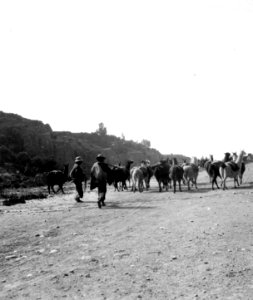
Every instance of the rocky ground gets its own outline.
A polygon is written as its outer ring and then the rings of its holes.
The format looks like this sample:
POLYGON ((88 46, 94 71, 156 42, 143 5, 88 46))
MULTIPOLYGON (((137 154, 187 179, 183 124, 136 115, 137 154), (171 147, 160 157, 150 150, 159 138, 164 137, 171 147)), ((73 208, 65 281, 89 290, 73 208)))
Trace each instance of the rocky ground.
POLYGON ((228 182, 229 191, 218 190, 212 191, 205 171, 199 174, 199 190, 188 191, 184 185, 182 193, 163 192, 159 194, 157 183, 152 181, 150 191, 141 193, 116 192, 110 187, 107 197, 107 207, 98 210, 96 202, 97 196, 96 192, 85 192, 84 203, 75 203, 73 186, 67 187, 65 195, 59 194, 40 200, 30 200, 23 204, 0 207, 0 299, 157 299, 253 299, 253 164, 249 164, 245 173, 243 186, 234 190, 232 181, 228 182))

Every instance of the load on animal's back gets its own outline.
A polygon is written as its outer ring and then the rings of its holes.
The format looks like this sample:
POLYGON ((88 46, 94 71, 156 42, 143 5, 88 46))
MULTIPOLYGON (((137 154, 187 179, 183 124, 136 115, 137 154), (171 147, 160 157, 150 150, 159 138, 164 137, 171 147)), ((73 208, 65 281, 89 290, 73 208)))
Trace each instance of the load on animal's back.
POLYGON ((230 161, 222 164, 219 169, 222 180, 223 190, 227 189, 226 182, 227 178, 233 178, 234 180, 234 186, 236 189, 236 183, 238 187, 239 185, 239 174, 243 160, 243 158, 246 153, 242 150, 237 158, 235 162, 230 161))

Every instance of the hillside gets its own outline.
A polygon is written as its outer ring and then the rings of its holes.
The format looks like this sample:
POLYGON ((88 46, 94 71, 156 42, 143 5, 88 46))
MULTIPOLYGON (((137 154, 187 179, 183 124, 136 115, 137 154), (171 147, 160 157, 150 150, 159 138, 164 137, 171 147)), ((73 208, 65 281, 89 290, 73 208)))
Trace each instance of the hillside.
MULTIPOLYGON (((34 176, 36 173, 50 170, 54 168, 62 168, 63 164, 68 164, 71 166, 75 157, 81 155, 84 159, 84 167, 87 173, 89 173, 90 168, 98 153, 102 153, 107 157, 107 161, 113 164, 124 163, 127 159, 131 159, 138 165, 142 159, 148 159, 153 163, 155 163, 165 156, 155 149, 150 148, 140 143, 123 139, 112 135, 100 135, 96 132, 92 133, 78 133, 53 131, 49 125, 37 120, 31 120, 15 114, 0 112, 0 167, 14 172, 17 168, 22 173, 34 176)), ((181 155, 176 155, 180 162, 186 157, 181 155)))

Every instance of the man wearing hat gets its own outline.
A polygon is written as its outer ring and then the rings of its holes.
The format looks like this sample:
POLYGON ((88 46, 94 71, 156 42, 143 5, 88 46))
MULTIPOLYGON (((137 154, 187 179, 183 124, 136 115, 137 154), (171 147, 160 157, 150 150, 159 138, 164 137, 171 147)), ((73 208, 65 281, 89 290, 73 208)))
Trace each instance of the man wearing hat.
POLYGON ((112 179, 111 177, 112 171, 108 164, 104 162, 106 158, 102 154, 98 154, 96 158, 97 162, 93 164, 92 168, 91 169, 91 178, 90 189, 92 190, 96 188, 97 186, 98 190, 98 207, 101 208, 101 206, 105 206, 105 198, 107 190, 107 181, 110 185, 112 183, 112 179))
POLYGON ((83 182, 85 178, 85 174, 84 174, 82 169, 80 165, 81 165, 83 161, 81 157, 79 156, 78 155, 75 159, 75 163, 70 173, 70 176, 74 183, 76 187, 76 191, 77 193, 75 197, 75 200, 78 202, 84 202, 79 199, 83 198, 83 189, 82 182, 83 182))
MULTIPOLYGON (((105 162, 106 157, 101 154, 98 154, 96 158, 97 162, 98 163, 94 163, 97 164, 101 167, 103 171, 107 173, 107 175, 111 173, 111 168, 110 168, 108 163, 105 162)), ((118 166, 110 165, 113 167, 117 167, 118 166)))

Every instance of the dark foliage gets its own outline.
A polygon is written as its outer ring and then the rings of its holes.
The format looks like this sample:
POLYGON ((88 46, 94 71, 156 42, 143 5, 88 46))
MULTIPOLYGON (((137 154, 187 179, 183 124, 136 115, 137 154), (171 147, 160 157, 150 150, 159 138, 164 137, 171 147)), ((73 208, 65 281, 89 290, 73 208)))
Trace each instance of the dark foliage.
POLYGON ((91 167, 95 160, 98 153, 103 153, 106 157, 107 162, 115 165, 130 159, 137 165, 144 159, 147 159, 154 163, 160 160, 163 156, 160 152, 155 149, 146 146, 141 143, 126 140, 112 135, 108 135, 105 127, 102 128, 104 135, 100 132, 88 133, 54 132, 48 124, 44 124, 40 121, 26 119, 15 114, 0 112, 0 140, 1 144, 0 151, 0 167, 6 169, 9 163, 8 169, 10 169, 10 165, 17 171, 28 176, 34 176, 39 173, 48 172, 54 169, 58 169, 65 164, 72 165, 76 156, 82 156, 84 160, 83 167, 85 175, 89 178, 91 167))
POLYGON ((37 199, 42 199, 47 198, 47 196, 46 194, 39 191, 40 192, 20 192, 12 193, 14 192, 6 193, 6 192, 0 194, 0 198, 5 199, 3 200, 2 201, 2 205, 4 205, 8 206, 22 203, 26 203, 26 200, 37 199))

